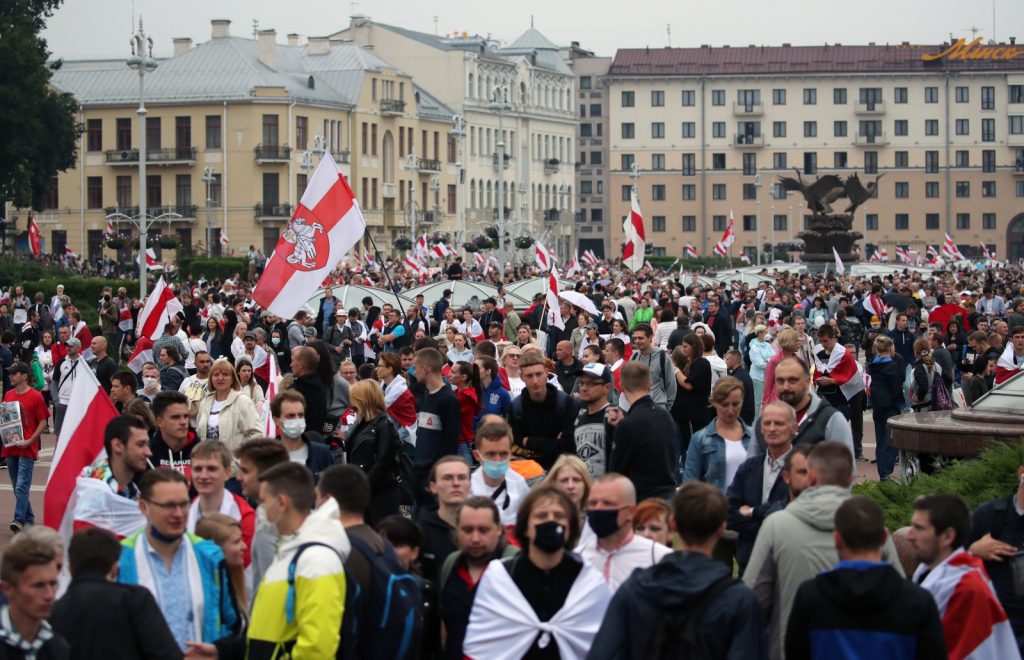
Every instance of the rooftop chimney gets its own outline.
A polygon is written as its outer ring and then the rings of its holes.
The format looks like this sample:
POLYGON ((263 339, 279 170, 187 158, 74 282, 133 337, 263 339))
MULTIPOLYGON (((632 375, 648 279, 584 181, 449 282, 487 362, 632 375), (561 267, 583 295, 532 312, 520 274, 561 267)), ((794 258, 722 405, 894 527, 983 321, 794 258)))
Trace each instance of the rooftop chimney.
POLYGON ((1016 41, 1016 37, 1014 36, 1010 36, 1009 38, 1009 42, 1011 45, 1015 45, 1016 41))
POLYGON ((211 19, 212 33, 212 38, 226 38, 230 36, 229 28, 231 21, 227 19, 211 19))
POLYGON ((192 45, 192 39, 187 37, 183 38, 174 38, 173 41, 174 48, 173 49, 173 55, 176 57, 188 51, 192 45))
POLYGON ((324 55, 329 53, 330 47, 329 37, 308 37, 307 42, 308 48, 307 53, 310 55, 324 55))
POLYGON ((257 37, 258 45, 258 57, 259 61, 272 70, 277 70, 276 33, 275 29, 259 30, 257 37))
POLYGON ((295 33, 289 33, 287 36, 287 42, 289 46, 299 46, 299 34, 295 33))

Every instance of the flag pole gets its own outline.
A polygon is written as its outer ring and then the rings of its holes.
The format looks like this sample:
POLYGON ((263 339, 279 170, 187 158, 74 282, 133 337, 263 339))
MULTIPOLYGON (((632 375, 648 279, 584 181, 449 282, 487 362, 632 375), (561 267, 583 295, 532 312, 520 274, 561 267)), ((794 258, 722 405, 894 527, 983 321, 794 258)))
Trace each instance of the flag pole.
POLYGON ((403 310, 402 314, 404 317, 403 303, 394 285, 386 267, 386 263, 379 251, 373 238, 372 233, 366 232, 367 237, 369 238, 375 254, 380 265, 380 269, 384 274, 388 282, 389 290, 395 295, 399 310, 403 310))

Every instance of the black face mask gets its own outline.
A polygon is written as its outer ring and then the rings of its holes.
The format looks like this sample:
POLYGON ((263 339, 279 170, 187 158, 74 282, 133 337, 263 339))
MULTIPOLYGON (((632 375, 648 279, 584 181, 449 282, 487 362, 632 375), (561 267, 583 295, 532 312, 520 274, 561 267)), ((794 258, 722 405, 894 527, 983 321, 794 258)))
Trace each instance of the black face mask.
POLYGON ((532 544, 543 552, 552 553, 564 548, 566 544, 565 533, 565 525, 552 521, 536 525, 534 529, 534 537, 532 540, 532 544))
POLYGON ((617 532, 620 528, 618 521, 618 515, 621 509, 610 509, 608 510, 588 510, 586 513, 588 523, 598 538, 605 538, 617 532))

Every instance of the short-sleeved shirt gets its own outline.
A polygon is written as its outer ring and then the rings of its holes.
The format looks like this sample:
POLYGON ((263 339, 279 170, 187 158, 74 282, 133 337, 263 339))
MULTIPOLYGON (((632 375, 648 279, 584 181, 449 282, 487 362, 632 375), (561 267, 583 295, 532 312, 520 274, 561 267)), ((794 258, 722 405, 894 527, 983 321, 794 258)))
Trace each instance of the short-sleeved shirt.
MULTIPOLYGON (((19 394, 13 389, 8 391, 4 396, 4 402, 17 402, 20 406, 20 411, 22 423, 22 432, 24 440, 31 437, 40 424, 48 418, 49 413, 43 398, 39 392, 30 388, 23 394, 19 394)), ((11 456, 19 456, 28 457, 34 460, 38 458, 39 442, 35 441, 31 446, 23 447, 10 446, 4 448, 2 453, 4 457, 11 456)))

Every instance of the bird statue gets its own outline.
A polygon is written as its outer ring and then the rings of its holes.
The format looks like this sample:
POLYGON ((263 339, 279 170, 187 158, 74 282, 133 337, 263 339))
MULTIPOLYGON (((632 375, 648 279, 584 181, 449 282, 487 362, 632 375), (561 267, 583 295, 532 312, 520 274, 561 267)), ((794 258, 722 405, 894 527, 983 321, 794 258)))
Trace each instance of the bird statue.
POLYGON ((884 175, 884 173, 876 177, 874 181, 868 183, 866 188, 861 182, 857 174, 854 174, 847 178, 845 185, 846 196, 851 202, 844 212, 852 215, 858 207, 874 196, 877 190, 879 181, 884 175))
POLYGON ((779 177, 780 182, 785 190, 801 192, 806 201, 807 207, 813 214, 824 215, 833 213, 831 203, 846 196, 846 189, 842 179, 835 175, 826 175, 818 178, 814 183, 807 185, 803 181, 799 170, 795 170, 798 178, 784 177, 779 177))

